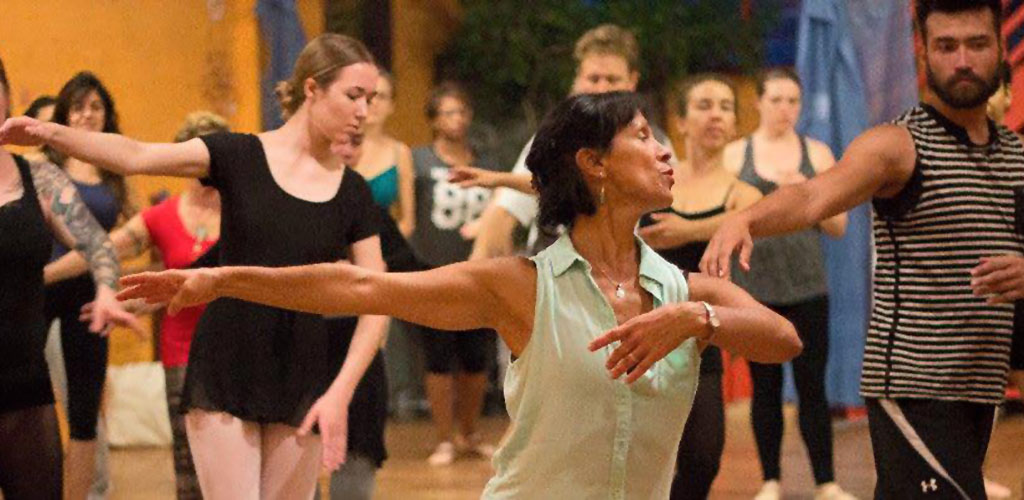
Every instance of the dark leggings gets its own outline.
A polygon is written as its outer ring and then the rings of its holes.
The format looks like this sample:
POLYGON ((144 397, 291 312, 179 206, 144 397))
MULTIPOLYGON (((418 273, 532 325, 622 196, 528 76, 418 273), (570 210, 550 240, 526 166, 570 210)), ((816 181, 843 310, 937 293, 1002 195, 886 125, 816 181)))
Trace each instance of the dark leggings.
POLYGON ((676 471, 671 488, 670 500, 699 499, 706 499, 719 469, 724 447, 725 431, 722 385, 722 373, 701 373, 695 398, 679 446, 676 471))
POLYGON ((176 493, 177 500, 201 499, 202 497, 195 468, 186 434, 185 417, 181 404, 186 372, 186 365, 174 367, 164 367, 166 396, 172 433, 172 453, 175 473, 176 493))
POLYGON ((54 319, 59 319, 62 348, 67 381, 68 418, 71 439, 87 441, 96 439, 96 432, 99 410, 106 373, 108 357, 108 338, 89 332, 87 324, 79 320, 81 306, 92 301, 95 295, 95 286, 89 275, 53 284, 46 288, 46 324, 51 324, 54 319))
MULTIPOLYGON (((793 374, 799 400, 799 429, 808 452, 816 485, 834 481, 832 428, 825 390, 825 372, 828 353, 828 297, 820 297, 799 303, 785 306, 768 306, 773 310, 793 323, 803 344, 803 353, 792 361, 793 374)), ((783 375, 782 366, 775 364, 762 364, 750 362, 750 369, 753 385, 751 417, 764 480, 780 480, 780 455, 784 424, 782 410, 782 397, 783 375)))
POLYGON ((60 500, 62 496, 62 452, 57 420, 53 404, 44 405, 4 412, 0 412, 0 496, 7 500, 37 499, 42 500, 60 500))

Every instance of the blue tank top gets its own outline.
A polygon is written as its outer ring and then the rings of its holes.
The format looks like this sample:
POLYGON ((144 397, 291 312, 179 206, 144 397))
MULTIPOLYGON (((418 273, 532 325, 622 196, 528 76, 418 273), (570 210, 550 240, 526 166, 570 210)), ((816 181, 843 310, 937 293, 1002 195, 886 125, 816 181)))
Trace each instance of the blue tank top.
POLYGON ((398 197, 398 170, 395 164, 377 175, 367 180, 373 200, 379 205, 385 208, 389 208, 394 204, 398 197))
MULTIPOLYGON (((104 230, 109 232, 115 225, 121 212, 121 206, 112 189, 103 183, 95 184, 89 184, 73 181, 83 202, 104 230)), ((68 252, 68 248, 61 243, 55 240, 51 257, 51 261, 58 259, 68 252)))

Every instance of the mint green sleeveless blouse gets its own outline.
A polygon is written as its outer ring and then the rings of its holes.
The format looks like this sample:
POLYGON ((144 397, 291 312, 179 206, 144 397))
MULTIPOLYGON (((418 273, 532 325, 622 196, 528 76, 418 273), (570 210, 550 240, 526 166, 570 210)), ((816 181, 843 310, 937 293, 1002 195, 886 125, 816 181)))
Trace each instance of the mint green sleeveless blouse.
MULTIPOLYGON (((567 233, 547 249, 531 259, 537 267, 537 296, 533 331, 527 347, 508 368, 503 387, 512 424, 493 460, 496 475, 486 484, 483 499, 647 499, 668 498, 676 461, 677 447, 694 398, 698 378, 700 358, 695 338, 687 340, 632 385, 610 378, 604 364, 615 345, 591 353, 587 347, 589 342, 617 325, 613 310, 591 276, 591 265, 576 251, 567 233)), ((640 258, 640 285, 654 297, 654 307, 688 300, 688 288, 682 272, 638 239, 640 258)))

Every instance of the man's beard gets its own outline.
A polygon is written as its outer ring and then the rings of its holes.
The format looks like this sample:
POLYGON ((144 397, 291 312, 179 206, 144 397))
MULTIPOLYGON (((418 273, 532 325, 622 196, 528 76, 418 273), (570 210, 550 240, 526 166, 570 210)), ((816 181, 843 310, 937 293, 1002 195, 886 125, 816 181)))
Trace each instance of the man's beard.
POLYGON ((990 97, 997 91, 1000 83, 998 72, 994 72, 987 81, 972 72, 958 72, 943 85, 932 71, 930 65, 926 62, 926 73, 928 87, 946 104, 955 109, 968 109, 985 105, 990 97), (954 88, 964 81, 972 83, 967 91, 958 91, 954 88))

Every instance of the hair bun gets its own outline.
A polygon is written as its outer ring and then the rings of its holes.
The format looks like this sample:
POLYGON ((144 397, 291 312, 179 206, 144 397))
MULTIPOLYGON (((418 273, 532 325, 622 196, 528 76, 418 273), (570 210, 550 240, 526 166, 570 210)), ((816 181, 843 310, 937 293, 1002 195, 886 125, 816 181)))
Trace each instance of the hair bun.
POLYGON ((279 81, 275 86, 274 91, 281 105, 286 108, 293 100, 292 92, 293 90, 293 85, 288 81, 279 81))

